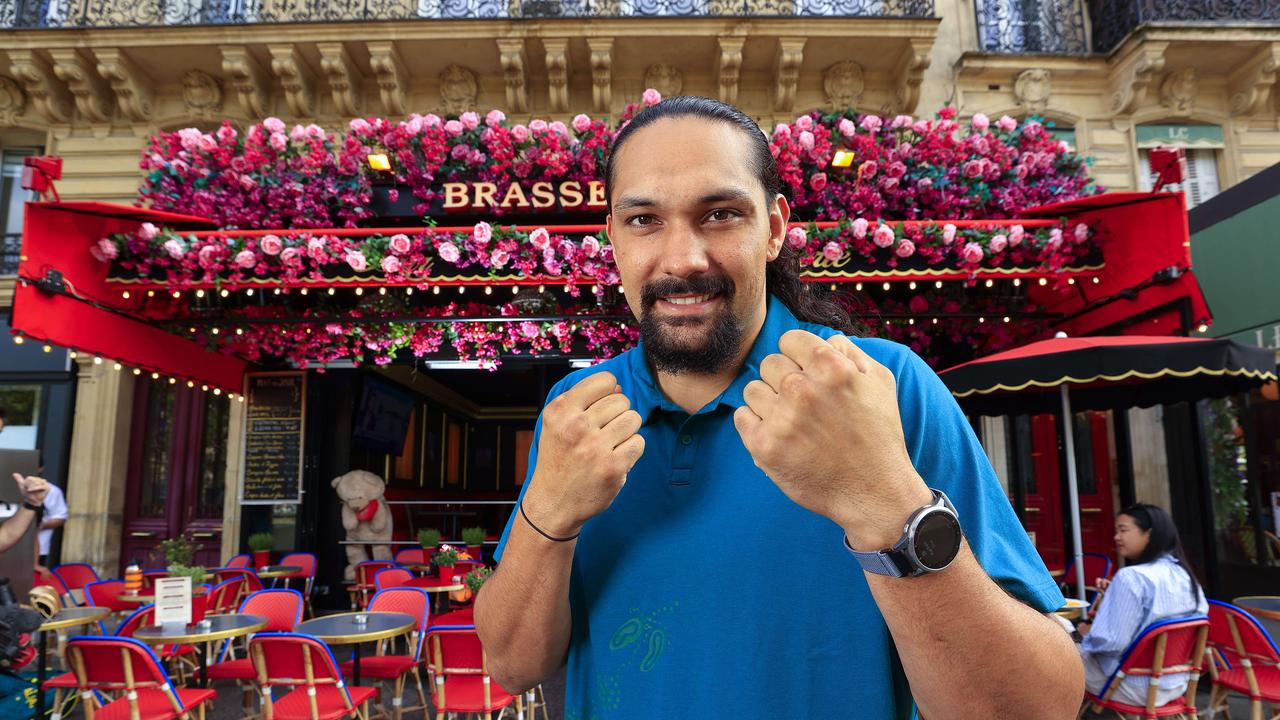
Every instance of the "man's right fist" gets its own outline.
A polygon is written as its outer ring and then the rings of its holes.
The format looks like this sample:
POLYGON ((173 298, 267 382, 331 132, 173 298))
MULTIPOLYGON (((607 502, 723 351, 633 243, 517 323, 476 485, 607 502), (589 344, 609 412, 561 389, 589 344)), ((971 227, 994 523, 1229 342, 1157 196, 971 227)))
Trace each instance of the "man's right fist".
POLYGON ((45 497, 48 491, 48 483, 44 479, 33 476, 29 476, 25 477, 18 473, 14 473, 13 476, 15 481, 19 487, 25 501, 33 505, 42 505, 45 497))
POLYGON ((643 454, 645 441, 638 433, 642 422, 610 372, 600 372, 586 378, 544 407, 535 471, 523 502, 525 513, 538 528, 555 537, 568 537, 576 534, 586 521, 607 509, 620 491, 630 470, 643 454))

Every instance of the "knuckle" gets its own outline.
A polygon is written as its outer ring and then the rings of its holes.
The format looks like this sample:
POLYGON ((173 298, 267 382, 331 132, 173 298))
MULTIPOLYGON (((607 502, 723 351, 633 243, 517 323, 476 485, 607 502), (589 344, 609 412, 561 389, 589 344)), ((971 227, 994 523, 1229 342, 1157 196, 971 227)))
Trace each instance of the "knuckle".
POLYGON ((781 385, 781 390, 782 394, 792 397, 805 398, 812 392, 811 383, 800 373, 791 373, 783 378, 781 385))

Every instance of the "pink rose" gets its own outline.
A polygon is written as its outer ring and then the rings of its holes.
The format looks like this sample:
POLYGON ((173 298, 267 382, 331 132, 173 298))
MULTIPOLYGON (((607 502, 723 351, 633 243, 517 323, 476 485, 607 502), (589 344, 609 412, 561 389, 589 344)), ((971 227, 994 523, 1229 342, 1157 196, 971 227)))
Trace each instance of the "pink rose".
POLYGON ((568 129, 563 122, 558 121, 554 121, 548 124, 549 130, 561 136, 568 137, 569 134, 568 129))
POLYGON ((340 335, 345 333, 344 327, 338 323, 326 323, 325 328, 326 332, 331 335, 340 335))
POLYGON ((300 125, 295 125, 292 129, 289 134, 290 139, 294 141, 300 141, 306 138, 306 129, 300 125))
POLYGON ((279 237, 272 235, 266 235, 259 241, 259 246, 265 255, 274 256, 279 254, 283 248, 283 244, 279 237))
POLYGON ((821 191, 827 186, 828 179, 825 173, 816 173, 809 178, 809 187, 815 191, 821 191))
POLYGON ((589 257, 595 257, 598 253, 601 247, 598 239, 593 236, 586 236, 582 242, 582 247, 584 254, 589 257))
POLYGON ((802 249, 807 243, 807 233, 804 227, 796 226, 791 228, 787 231, 786 238, 788 246, 793 249, 802 249))
POLYGON ((411 248, 411 241, 406 234, 394 234, 389 241, 389 246, 393 253, 400 254, 405 254, 409 252, 411 248))
POLYGON ((434 127, 440 127, 442 124, 442 119, 433 113, 429 113, 423 117, 423 122, 425 126, 429 128, 434 127))
POLYGON ((138 231, 138 237, 143 240, 149 241, 158 236, 159 230, 157 226, 148 222, 144 222, 140 227, 138 231))
POLYGON ((544 132, 548 127, 547 121, 540 119, 534 119, 529 124, 529 130, 533 132, 544 132))
POLYGON ((802 148, 807 151, 813 150, 815 143, 815 138, 812 132, 802 131, 799 135, 798 141, 802 148))
POLYGON ((1062 244, 1063 236, 1062 230, 1058 228, 1054 228, 1050 230, 1049 237, 1049 244, 1052 249, 1057 250, 1060 246, 1062 244))
POLYGON ((1088 238, 1089 234, 1089 229, 1087 225, 1083 223, 1075 225, 1074 232, 1074 239, 1077 244, 1085 242, 1088 238))
POLYGON ((864 115, 860 123, 862 128, 873 134, 877 132, 882 126, 883 122, 880 117, 873 115, 864 115))
POLYGON ((198 148, 202 151, 207 152, 211 152, 217 148, 217 142, 215 138, 209 135, 204 135, 202 134, 198 141, 198 148))
POLYGON ((1003 115, 996 123, 998 129, 1006 132, 1010 132, 1016 129, 1017 125, 1017 120, 1007 115, 1003 115))
POLYGON ((223 124, 216 132, 216 135, 219 141, 228 144, 236 138, 238 133, 232 126, 223 124))
POLYGON ((1058 142, 1058 149, 1060 153, 1065 154, 1069 153, 1071 150, 1070 145, 1066 140, 1058 142))
POLYGON ((325 131, 319 126, 315 124, 309 124, 306 128, 306 133, 307 137, 315 139, 325 139, 325 131))
POLYGON ((1022 225, 1016 224, 1011 227, 1009 231, 1008 239, 1010 247, 1017 247, 1023 240, 1025 231, 1022 225))
POLYGON ((459 119, 462 125, 468 130, 475 130, 479 125, 480 119, 477 113, 470 111, 462 113, 459 119))
POLYGON ((254 253, 249 250, 242 250, 235 257, 235 262, 239 267, 247 269, 254 267, 257 263, 257 259, 254 253))
POLYGON ((838 262, 844 255, 844 249, 842 245, 835 241, 830 241, 823 247, 823 256, 828 260, 832 262, 838 262))
POLYGON ((322 237, 315 237, 308 240, 307 250, 307 254, 314 259, 320 260, 326 256, 327 246, 326 240, 322 237))
POLYGON ((990 122, 988 117, 984 114, 979 112, 974 114, 971 119, 972 128, 978 131, 985 131, 989 128, 990 122))
POLYGON ((993 253, 998 253, 1005 250, 1008 242, 1006 236, 998 234, 991 238, 989 245, 989 250, 993 253))
POLYGON ((295 247, 288 247, 281 252, 280 259, 285 265, 294 266, 301 266, 302 251, 295 247))
POLYGON ((856 239, 861 240, 865 238, 868 230, 869 222, 864 218, 859 217, 852 222, 852 228, 853 234, 856 239))
POLYGON ((550 243, 550 233, 544 228, 536 228, 530 233, 529 238, 530 244, 537 249, 542 250, 547 249, 550 243))
POLYGON ((277 152, 282 152, 288 147, 288 139, 283 133, 272 133, 269 138, 269 143, 273 150, 277 152))
POLYGON ((802 115, 796 119, 794 124, 797 129, 803 131, 810 131, 813 129, 814 125, 812 118, 807 115, 802 115))
POLYGON ((592 127, 592 121, 590 117, 585 114, 577 114, 572 120, 572 126, 575 131, 581 133, 585 132, 592 127))
POLYGON ((914 254, 916 248, 911 240, 904 238, 899 242, 895 252, 896 256, 904 258, 909 257, 914 254))
POLYGON ((453 146, 452 150, 450 151, 450 155, 453 159, 460 160, 465 160, 470 156, 471 148, 464 144, 458 144, 453 146))
POLYGON ((576 253, 577 247, 570 241, 566 239, 562 239, 555 250, 562 258, 572 258, 576 253))
POLYGON ((490 127, 496 127, 506 120, 505 113, 497 109, 493 109, 487 113, 485 120, 485 124, 490 127))
POLYGON ((415 113, 411 117, 407 123, 402 123, 402 125, 410 135, 416 136, 420 134, 424 128, 424 122, 422 116, 415 113))
POLYGON ((900 161, 894 161, 887 166, 886 171, 887 175, 892 178, 901 178, 906 174, 907 168, 905 164, 900 161))
POLYGON ((393 274, 399 272, 401 267, 400 259, 394 255, 384 256, 380 264, 382 271, 387 274, 393 274))
POLYGON ((453 244, 449 242, 445 242, 438 247, 437 252, 440 258, 450 263, 456 263, 459 259, 460 253, 457 247, 453 244))
POLYGON ((858 171, 858 178, 869 178, 875 175, 878 169, 878 164, 874 161, 870 160, 861 164, 858 171))
POLYGON ((656 89, 650 88, 645 90, 642 96, 643 105, 652 106, 658 104, 662 98, 661 94, 656 89))
POLYGON ((895 240, 895 236, 893 228, 885 224, 879 224, 873 233, 873 242, 877 247, 884 248, 892 246, 895 240))
POLYGON ((108 260, 115 259, 118 255, 118 251, 115 244, 110 240, 106 238, 102 238, 97 242, 97 247, 102 256, 108 260))
POLYGON ((164 243, 163 248, 170 257, 174 259, 181 259, 185 253, 185 248, 177 239, 169 239, 164 243))
POLYGON ((924 135, 928 133, 930 129, 930 121, 921 119, 915 122, 912 126, 912 130, 917 134, 924 135))
POLYGON ((462 134, 465 128, 462 123, 457 120, 449 120, 444 124, 446 134, 452 137, 456 137, 462 134))
POLYGON ((908 127, 911 127, 914 121, 911 115, 901 114, 894 117, 890 125, 890 129, 896 129, 908 127))
POLYGON ((476 224, 473 229, 473 237, 477 244, 481 245, 485 245, 492 239, 492 226, 483 221, 476 224))
POLYGON ((262 126, 270 133, 283 133, 286 127, 285 123, 281 119, 274 117, 268 117, 263 121, 262 126))
POLYGON ((779 123, 775 126, 774 137, 791 137, 791 129, 789 125, 785 123, 779 123))
POLYGON ((498 249, 492 252, 490 256, 491 265, 495 268, 500 268, 504 267, 511 257, 508 252, 498 249))
POLYGON ((943 226, 943 236, 944 242, 949 243, 953 242, 956 236, 957 228, 954 224, 948 223, 943 226))
POLYGON ((520 124, 513 127, 511 131, 513 139, 518 143, 524 143, 529 139, 530 133, 529 128, 522 124, 520 124))
POLYGON ((362 252, 355 250, 351 250, 346 253, 344 259, 351 268, 357 272, 363 272, 367 267, 367 260, 362 252))
POLYGON ((837 129, 841 135, 847 138, 853 137, 856 133, 856 125, 849 118, 843 118, 838 122, 837 129))
POLYGON ((349 127, 352 132, 359 134, 367 134, 371 129, 370 124, 364 118, 354 118, 349 123, 349 127))
POLYGON ((199 261, 202 267, 208 267, 214 265, 218 259, 216 257, 218 248, 213 245, 206 245, 201 247, 198 253, 199 261))
POLYGON ((962 258, 966 263, 975 264, 981 262, 984 256, 984 252, 980 245, 971 241, 965 245, 962 251, 962 258))
POLYGON ((963 173, 966 178, 974 179, 980 177, 983 172, 983 163, 979 160, 970 160, 963 165, 963 173))

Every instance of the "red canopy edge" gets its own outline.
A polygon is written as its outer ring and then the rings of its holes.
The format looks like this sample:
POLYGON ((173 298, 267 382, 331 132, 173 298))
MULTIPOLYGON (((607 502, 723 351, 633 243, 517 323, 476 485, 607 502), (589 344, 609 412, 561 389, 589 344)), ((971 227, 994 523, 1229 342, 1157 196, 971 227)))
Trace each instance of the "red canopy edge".
POLYGON ((125 366, 210 386, 229 393, 241 393, 244 374, 252 366, 240 358, 207 350, 196 343, 147 324, 66 296, 45 292, 26 282, 19 282, 15 290, 12 329, 36 341, 69 347, 81 352, 100 356, 125 366))
MULTIPOLYGON (((62 202, 42 202, 37 205, 48 209, 96 215, 134 221, 138 223, 147 222, 166 225, 171 227, 198 226, 216 227, 216 222, 206 217, 154 210, 149 208, 96 201, 64 201, 62 202)), ((30 208, 34 204, 27 204, 30 208)))

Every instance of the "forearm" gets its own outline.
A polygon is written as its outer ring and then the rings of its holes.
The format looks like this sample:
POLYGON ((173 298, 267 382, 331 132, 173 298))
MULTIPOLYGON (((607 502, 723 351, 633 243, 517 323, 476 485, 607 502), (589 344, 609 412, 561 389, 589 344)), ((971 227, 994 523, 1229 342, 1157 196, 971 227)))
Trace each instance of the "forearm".
POLYGON ((498 568, 481 589, 475 601, 475 624, 486 650, 492 674, 502 687, 513 693, 535 686, 556 672, 565 661, 571 633, 571 617, 568 592, 572 559, 576 541, 552 542, 534 532, 519 517, 513 524, 498 568))
POLYGON ((54 518, 52 519, 46 519, 40 524, 39 529, 43 530, 48 529, 56 529, 62 527, 66 520, 62 518, 54 518))
POLYGON ((1074 718, 1083 694, 1083 669, 1069 636, 1045 616, 1003 592, 986 574, 965 542, 953 565, 941 573, 903 579, 867 574, 869 586, 891 632, 922 717, 933 720, 974 718, 1033 720, 1074 718))
POLYGON ((20 540, 27 531, 35 518, 35 512, 22 506, 16 514, 0 525, 0 552, 7 551, 20 540))

